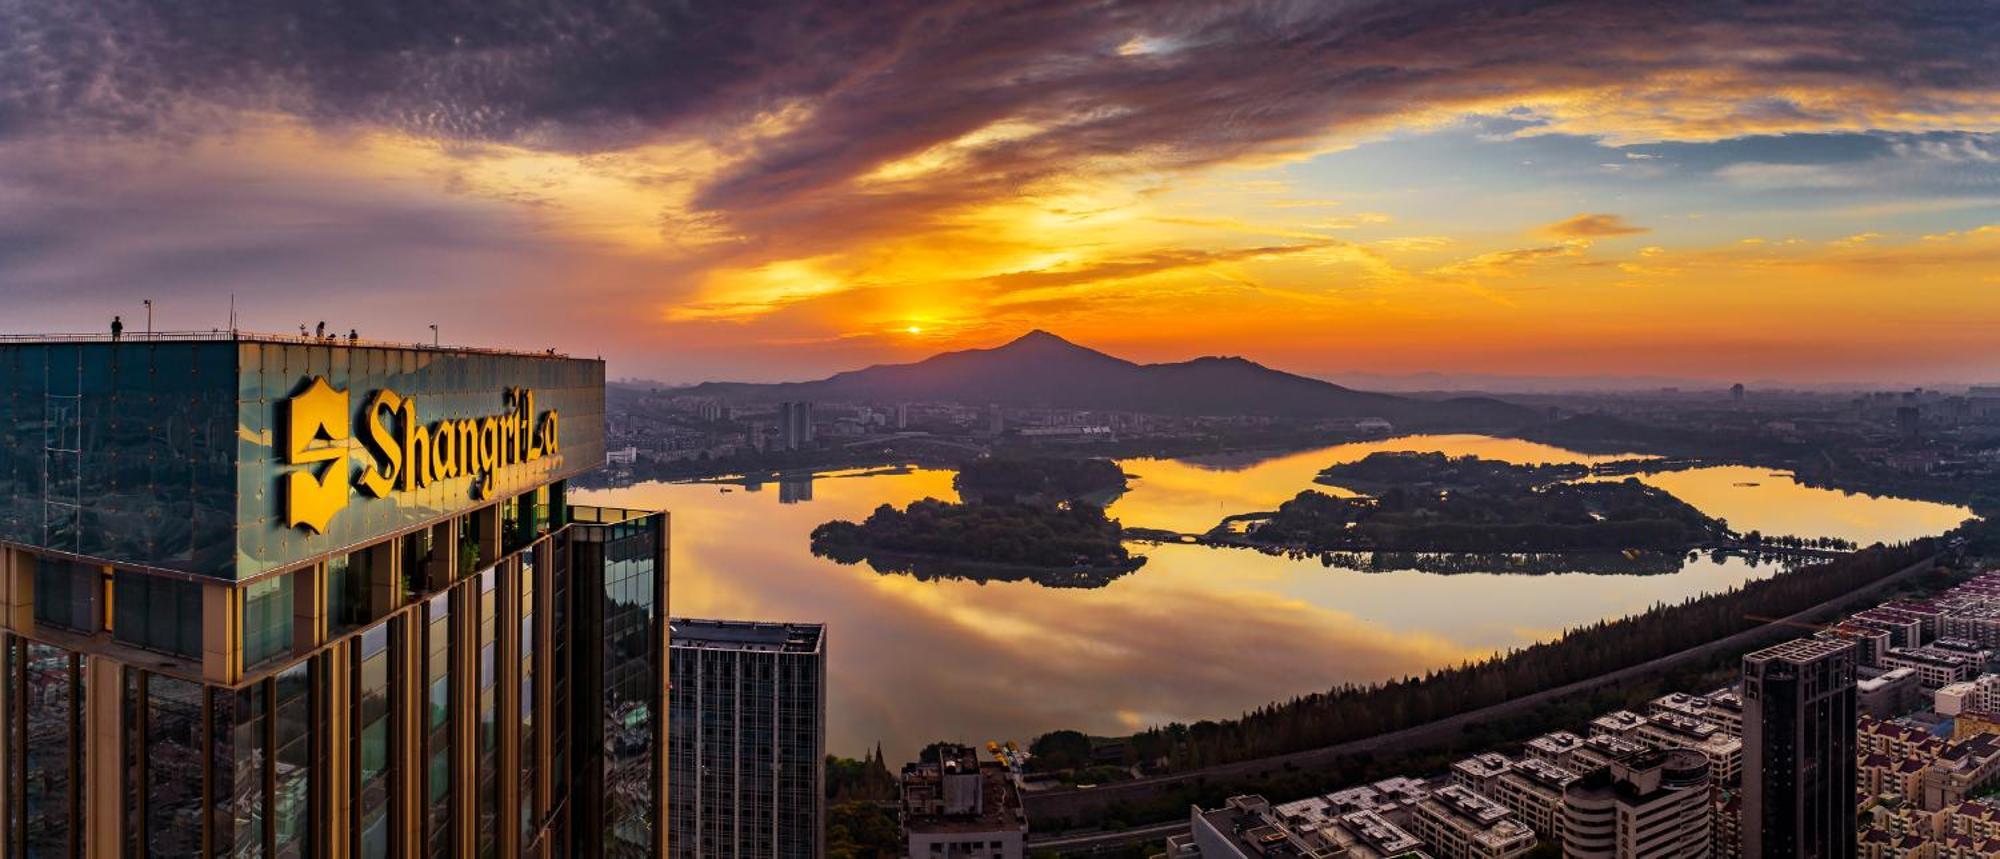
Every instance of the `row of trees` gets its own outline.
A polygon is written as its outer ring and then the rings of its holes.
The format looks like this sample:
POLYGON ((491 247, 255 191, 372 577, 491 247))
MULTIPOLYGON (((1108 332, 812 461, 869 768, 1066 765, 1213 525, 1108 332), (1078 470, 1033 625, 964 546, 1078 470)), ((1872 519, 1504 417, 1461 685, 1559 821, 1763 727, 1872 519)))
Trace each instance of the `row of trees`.
POLYGON ((829 755, 825 762, 825 795, 829 803, 825 824, 828 856, 834 859, 871 859, 902 854, 902 835, 895 807, 899 792, 898 781, 886 764, 880 743, 860 760, 829 755))
POLYGON ((1840 559, 1804 566, 1724 592, 1653 607, 1641 614, 1572 629, 1559 639, 1526 647, 1486 660, 1372 685, 1351 684, 1259 708, 1234 720, 1176 723, 1144 731, 1130 738, 1130 759, 1141 761, 1167 760, 1173 769, 1187 769, 1295 752, 1363 738, 1435 720, 1612 672, 1741 632, 1761 623, 1751 617, 1785 617, 1850 592, 1935 553, 1938 541, 1930 539, 1893 547, 1877 546, 1840 559))
POLYGON ((1853 541, 1833 536, 1815 537, 1805 537, 1790 535, 1766 535, 1754 530, 1741 535, 1742 542, 1754 546, 1769 546, 1783 548, 1797 548, 1839 551, 1853 551, 1858 545, 1853 541))

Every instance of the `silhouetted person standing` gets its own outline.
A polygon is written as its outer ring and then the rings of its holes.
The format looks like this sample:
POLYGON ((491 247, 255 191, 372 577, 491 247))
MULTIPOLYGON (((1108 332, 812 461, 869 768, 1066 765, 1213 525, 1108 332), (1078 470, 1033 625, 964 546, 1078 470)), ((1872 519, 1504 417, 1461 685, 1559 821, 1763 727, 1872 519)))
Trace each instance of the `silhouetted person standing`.
POLYGON ((358 331, 355 329, 350 329, 348 337, 351 344, 358 342, 358 331))
POLYGON ((119 342, 122 338, 123 326, 121 317, 115 315, 110 326, 111 334, 113 342, 119 342))
POLYGON ((315 337, 318 339, 325 339, 326 324, 324 321, 320 321, 315 328, 315 337))

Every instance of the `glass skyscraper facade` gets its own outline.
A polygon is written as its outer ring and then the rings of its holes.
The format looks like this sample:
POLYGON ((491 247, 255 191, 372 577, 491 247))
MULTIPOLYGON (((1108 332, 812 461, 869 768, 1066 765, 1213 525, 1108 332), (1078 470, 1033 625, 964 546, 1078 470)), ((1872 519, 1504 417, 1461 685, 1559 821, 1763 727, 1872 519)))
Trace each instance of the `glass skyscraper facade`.
POLYGON ((603 364, 548 354, 396 346, 230 334, 99 343, 80 338, 0 343, 0 856, 536 857, 655 856, 665 847, 665 797, 667 530, 666 514, 568 505, 564 481, 602 462, 603 364))
POLYGON ((825 631, 822 625, 687 619, 671 620, 670 798, 669 802, 670 854, 677 859, 724 857, 731 859, 793 859, 824 856, 825 779, 825 631))
POLYGON ((1744 707, 1743 854, 1748 859, 1825 859, 1857 855, 1857 703, 1855 645, 1850 641, 1806 638, 1775 645, 1744 655, 1742 696, 1744 707))

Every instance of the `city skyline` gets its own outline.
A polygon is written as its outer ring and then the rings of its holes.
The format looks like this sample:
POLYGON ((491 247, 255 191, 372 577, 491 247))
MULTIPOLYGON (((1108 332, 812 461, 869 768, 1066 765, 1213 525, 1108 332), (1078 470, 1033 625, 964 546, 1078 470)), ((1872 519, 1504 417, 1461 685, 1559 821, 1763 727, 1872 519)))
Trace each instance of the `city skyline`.
POLYGON ((381 339, 505 340, 606 356, 614 376, 771 381, 997 343, 1038 326, 1144 362, 1233 353, 1312 376, 1433 372, 1535 376, 1610 375, 1932 384, 1993 382, 2000 231, 1994 17, 1966 4, 1652 8, 1573 3, 1170 6, 1047 3, 1020 8, 754 7, 673 12, 611 5, 532 15, 504 8, 237 10, 36 4, 1 13, 7 85, 0 85, 0 273, 21 329, 100 330, 120 310, 133 330, 147 298, 162 330, 226 327, 232 298, 244 328, 283 331, 319 321, 381 339), (536 312, 537 297, 583 296, 563 317, 536 312))
POLYGON ((0 625, 0 858, 144 856, 598 859, 1642 859, 1993 859, 2000 835, 2000 0, 734 0, 0 0, 0 625))

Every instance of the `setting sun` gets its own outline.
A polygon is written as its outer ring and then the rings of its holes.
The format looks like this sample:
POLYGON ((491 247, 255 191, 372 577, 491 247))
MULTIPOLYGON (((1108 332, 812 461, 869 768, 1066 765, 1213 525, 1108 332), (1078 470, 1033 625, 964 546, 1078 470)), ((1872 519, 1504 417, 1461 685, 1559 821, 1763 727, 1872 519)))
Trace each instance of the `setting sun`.
POLYGON ((1618 0, 1054 0, 947 2, 0 0, 0 737, 0 859, 43 853, 875 857, 1647 856, 2000 857, 2000 403, 2000 0, 1631 3, 1618 0))

